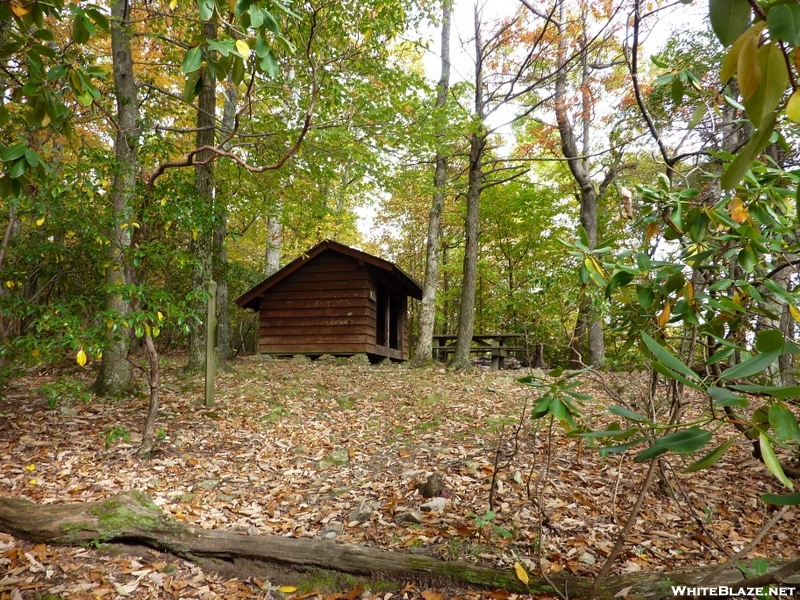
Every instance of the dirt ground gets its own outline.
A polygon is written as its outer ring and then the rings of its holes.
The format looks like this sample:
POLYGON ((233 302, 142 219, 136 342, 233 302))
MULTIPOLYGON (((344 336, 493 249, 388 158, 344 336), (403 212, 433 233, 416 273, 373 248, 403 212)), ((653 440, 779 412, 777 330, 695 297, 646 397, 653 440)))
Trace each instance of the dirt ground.
MULTIPOLYGON (((89 368, 45 369, 14 379, 0 403, 0 495, 53 503, 97 500, 128 489, 142 490, 172 518, 197 525, 246 533, 326 538, 505 567, 518 563, 528 572, 596 574, 607 557, 639 491, 647 466, 631 462, 633 452, 604 458, 577 438, 566 436, 558 424, 532 423, 529 416, 538 392, 515 381, 524 371, 452 373, 436 367, 412 371, 400 365, 372 366, 341 361, 302 363, 241 358, 217 378, 216 406, 202 407, 202 378, 183 374, 181 357, 163 358, 160 440, 151 460, 142 462, 134 456, 147 404, 145 396, 111 402, 90 397, 85 387, 93 378, 89 368), (427 501, 416 489, 435 471, 443 474, 444 511, 420 511, 427 501), (488 510, 493 476, 496 482, 493 513, 488 510), (419 510, 419 523, 397 517, 419 510), (547 520, 540 535, 539 502, 547 520)), ((92 548, 62 548, 31 544, 0 533, 0 598, 232 598, 313 597, 317 592, 340 598, 514 598, 509 593, 460 589, 352 587, 333 593, 325 582, 307 582, 302 586, 250 577, 230 579, 174 557, 153 554, 137 557, 101 553, 92 548)), ((772 475, 750 456, 748 444, 738 441, 713 469, 683 475, 682 469, 698 457, 667 455, 668 482, 653 486, 613 572, 651 571, 719 562, 745 545, 774 514, 759 498, 764 492, 785 493, 772 475)), ((581 410, 597 429, 613 421, 604 406, 622 402, 640 409, 648 384, 640 374, 606 375, 607 390, 588 382, 583 390, 595 396, 581 410)), ((775 559, 797 557, 797 531, 788 514, 748 556, 775 559)), ((720 443, 735 433, 725 427, 717 433, 720 443)))

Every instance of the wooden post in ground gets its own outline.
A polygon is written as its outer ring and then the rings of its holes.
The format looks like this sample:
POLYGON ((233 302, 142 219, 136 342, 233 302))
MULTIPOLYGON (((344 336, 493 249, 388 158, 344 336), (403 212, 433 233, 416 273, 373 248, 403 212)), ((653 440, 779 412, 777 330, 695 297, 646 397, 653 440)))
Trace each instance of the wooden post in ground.
POLYGON ((215 344, 216 332, 216 291, 217 285, 215 281, 210 281, 208 288, 209 296, 207 306, 206 333, 206 361, 205 384, 205 407, 213 407, 214 403, 214 383, 216 360, 215 344))

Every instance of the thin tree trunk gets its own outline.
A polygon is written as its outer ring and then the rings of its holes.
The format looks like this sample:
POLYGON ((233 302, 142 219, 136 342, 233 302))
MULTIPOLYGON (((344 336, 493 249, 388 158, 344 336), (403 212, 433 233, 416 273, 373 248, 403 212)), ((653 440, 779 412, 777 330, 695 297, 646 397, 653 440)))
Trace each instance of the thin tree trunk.
MULTIPOLYGON (((195 262, 192 271, 191 284, 197 298, 193 304, 193 313, 199 316, 205 314, 206 301, 203 295, 213 274, 213 230, 205 224, 198 228, 197 239, 193 241, 192 248, 195 262)), ((202 90, 199 95, 198 102, 196 146, 213 145, 215 140, 215 78, 212 70, 208 67, 203 69, 202 78, 202 90)), ((198 371, 205 368, 205 355, 206 335, 204 322, 194 325, 190 334, 187 370, 198 371)), ((214 202, 214 170, 213 161, 205 165, 195 166, 195 193, 197 202, 212 206, 214 202)), ((208 39, 216 39, 216 15, 203 24, 203 34, 208 39)), ((202 161, 208 157, 208 151, 198 154, 198 161, 202 161)))
MULTIPOLYGON (((233 357, 233 350, 231 344, 231 331, 230 324, 228 284, 228 261, 226 244, 228 211, 223 200, 217 199, 217 214, 218 224, 214 231, 214 277, 217 284, 216 301, 217 323, 217 338, 216 343, 217 359, 221 364, 233 357)), ((237 88, 230 77, 226 82, 225 89, 225 100, 221 125, 224 133, 229 134, 233 129, 237 103, 237 88)))
POLYGON ((484 125, 485 107, 483 72, 483 47, 481 35, 481 24, 479 8, 476 4, 474 11, 475 45, 475 62, 476 66, 475 81, 475 119, 478 121, 476 131, 471 134, 468 171, 467 208, 465 223, 465 246, 463 268, 462 290, 457 329, 457 342, 452 364, 455 369, 470 369, 469 353, 471 346, 474 327, 479 228, 480 200, 483 178, 482 163, 486 145, 486 133, 484 125))
POLYGON ((280 262, 282 239, 282 227, 281 218, 282 206, 280 201, 275 208, 276 213, 268 217, 267 228, 267 240, 265 252, 265 257, 264 274, 268 276, 279 270, 280 266, 280 262))
MULTIPOLYGON (((437 146, 434 179, 434 194, 428 222, 426 268, 419 319, 419 339, 417 348, 411 365, 419 366, 432 361, 432 338, 434 331, 436 308, 436 294, 439 276, 439 265, 438 261, 441 218, 445 195, 447 160, 441 149, 437 146)), ((441 52, 441 75, 438 85, 436 104, 437 109, 441 110, 445 107, 449 90, 450 64, 450 39, 452 5, 450 0, 444 0, 442 8, 441 52)), ((441 129, 437 134, 437 144, 441 144, 447 129, 441 129)))
POLYGON ((99 373, 94 385, 94 391, 100 395, 117 396, 130 392, 132 380, 132 366, 128 359, 130 331, 123 323, 125 316, 130 310, 129 302, 117 290, 126 283, 125 268, 125 253, 131 242, 131 227, 123 227, 128 221, 130 209, 130 200, 135 190, 138 164, 138 94, 133 68, 129 27, 128 0, 115 0, 111 12, 111 44, 114 82, 117 101, 117 130, 115 142, 115 173, 111 196, 112 208, 112 223, 109 237, 108 264, 105 269, 106 297, 105 301, 106 309, 116 313, 115 326, 108 330, 99 373))
MULTIPOLYGON (((598 194, 590 173, 585 153, 579 150, 567 109, 567 84, 568 66, 566 61, 569 40, 565 27, 566 10, 563 2, 560 7, 558 30, 559 34, 558 61, 559 69, 555 89, 555 111, 561 142, 561 148, 570 170, 579 188, 580 208, 580 221, 587 234, 590 249, 596 248, 598 238, 597 206, 598 194)), ((588 345, 588 364, 598 364, 604 360, 605 354, 602 319, 588 301, 580 304, 579 322, 571 346, 571 354, 576 355, 583 352, 577 349, 588 345), (586 322, 585 337, 577 337, 582 331, 580 324, 581 318, 586 322)), ((582 74, 582 88, 586 89, 589 64, 584 60, 582 74)), ((590 110, 590 98, 584 93, 582 110, 585 116, 590 110)), ((589 136, 585 117, 583 136, 589 136)), ((588 139, 583 139, 584 148, 588 147, 588 139)), ((584 45, 583 51, 585 55, 587 49, 584 45)))

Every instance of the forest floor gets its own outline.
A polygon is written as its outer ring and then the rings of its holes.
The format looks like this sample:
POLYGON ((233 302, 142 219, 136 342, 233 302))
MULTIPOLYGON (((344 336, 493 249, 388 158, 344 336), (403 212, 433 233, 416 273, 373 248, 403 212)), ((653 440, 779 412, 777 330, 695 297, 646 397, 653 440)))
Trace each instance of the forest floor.
MULTIPOLYGON (((74 367, 33 372, 13 380, 0 404, 0 494, 45 503, 93 501, 130 489, 143 490, 167 515, 198 526, 257 534, 320 537, 505 567, 518 563, 531 573, 564 571, 589 576, 598 573, 639 491, 647 465, 633 464, 630 454, 605 458, 555 427, 536 429, 528 416, 537 391, 516 381, 525 371, 452 373, 437 367, 414 370, 398 365, 379 366, 237 359, 229 371, 218 374, 215 408, 202 407, 202 377, 183 374, 181 356, 162 358, 161 440, 151 460, 142 462, 134 457, 147 404, 146 396, 114 401, 80 398, 94 373, 74 367), (398 521, 398 515, 418 510, 426 501, 416 489, 434 470, 444 475, 444 512, 423 512, 419 523, 398 521), (489 491, 497 463, 495 518, 489 520, 489 491), (538 497, 548 520, 539 545, 538 497)), ((679 473, 696 457, 669 456, 674 498, 661 486, 652 487, 614 572, 657 570, 716 563, 743 547, 773 515, 758 497, 765 492, 784 492, 767 470, 750 456, 750 445, 737 442, 714 468, 690 474, 679 473)), ((0 533, 0 599, 49 598, 230 598, 312 597, 325 586, 319 582, 276 590, 287 582, 226 578, 174 557, 137 557, 99 553, 93 548, 64 548, 32 544, 0 533)), ((612 421, 603 406, 622 402, 640 411, 649 385, 642 374, 605 374, 606 388, 589 382, 582 389, 596 397, 582 408, 598 428, 612 421)), ((409 584, 403 589, 344 590, 327 598, 353 599, 358 595, 383 599, 514 598, 509 593, 459 589, 422 589, 409 584)), ((774 528, 748 557, 788 558, 796 554, 796 529, 784 522, 774 528)))

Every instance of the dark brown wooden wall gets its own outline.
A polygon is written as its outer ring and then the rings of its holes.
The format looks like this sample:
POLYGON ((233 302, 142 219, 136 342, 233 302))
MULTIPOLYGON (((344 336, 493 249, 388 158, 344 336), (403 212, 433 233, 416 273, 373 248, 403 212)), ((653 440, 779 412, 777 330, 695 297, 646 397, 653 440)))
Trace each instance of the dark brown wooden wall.
POLYGON ((374 284, 370 280, 367 270, 351 258, 332 253, 323 253, 313 259, 267 291, 260 305, 260 351, 266 353, 347 353, 372 352, 375 342, 374 324, 375 320, 374 284))

